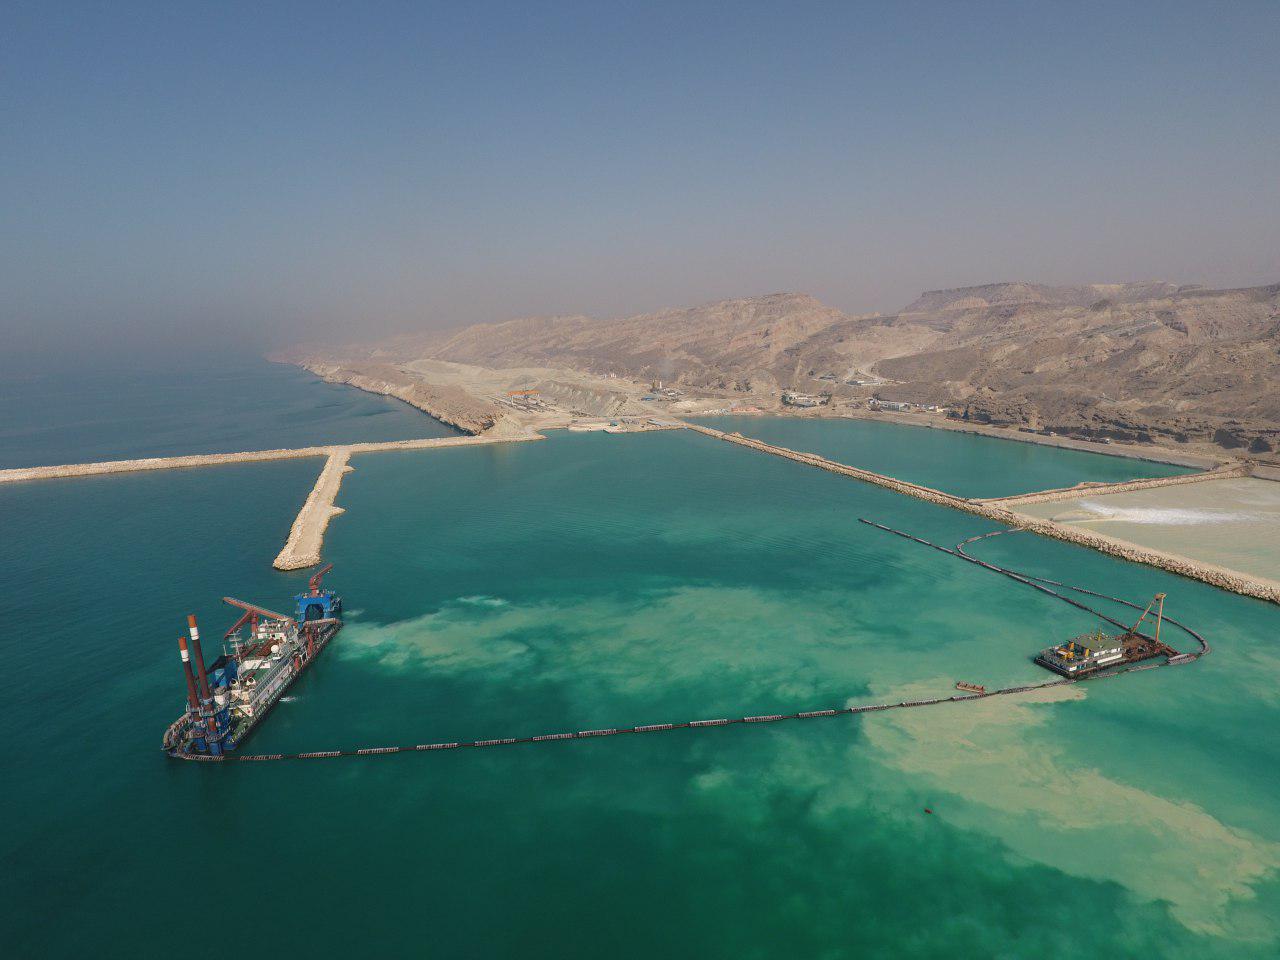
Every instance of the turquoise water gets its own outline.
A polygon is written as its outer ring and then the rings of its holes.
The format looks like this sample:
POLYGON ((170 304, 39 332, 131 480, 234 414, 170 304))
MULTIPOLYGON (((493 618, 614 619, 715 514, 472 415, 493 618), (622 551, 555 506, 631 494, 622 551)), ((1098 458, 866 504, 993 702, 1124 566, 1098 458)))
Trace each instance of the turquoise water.
MULTIPOLYGON (((1167 590, 1170 611, 1205 629, 1215 653, 1199 663, 1022 698, 827 720, 361 760, 212 767, 166 762, 157 742, 183 699, 175 639, 191 609, 212 637, 233 617, 216 599, 226 592, 282 606, 305 579, 268 567, 314 477, 313 464, 284 463, 0 487, 0 582, 9 615, 0 638, 0 755, 4 771, 0 932, 13 956, 220 955, 234 943, 253 954, 475 957, 1274 957, 1280 947, 1280 670, 1275 659, 1280 610, 1064 544, 1012 534, 983 545, 988 557, 1139 598, 1167 590)), ((980 520, 686 432, 637 435, 569 434, 541 443, 362 456, 346 480, 325 548, 351 615, 347 627, 252 741, 258 751, 480 738, 791 710, 946 692, 957 678, 993 685, 1041 676, 1028 657, 1047 642, 1090 627, 1088 617, 1014 583, 856 522, 865 515, 947 544, 990 527, 980 520)))
POLYGON ((40 372, 21 380, 0 377, 0 468, 120 459, 458 435, 456 431, 399 401, 328 383, 299 368, 251 358, 179 364, 172 368, 40 372))
POLYGON ((1169 476, 1190 472, 1187 468, 1123 457, 1017 442, 953 431, 857 419, 807 419, 747 416, 699 418, 700 423, 799 451, 817 453, 834 460, 967 497, 996 497, 1072 485, 1083 481, 1112 482, 1141 478, 1169 476))

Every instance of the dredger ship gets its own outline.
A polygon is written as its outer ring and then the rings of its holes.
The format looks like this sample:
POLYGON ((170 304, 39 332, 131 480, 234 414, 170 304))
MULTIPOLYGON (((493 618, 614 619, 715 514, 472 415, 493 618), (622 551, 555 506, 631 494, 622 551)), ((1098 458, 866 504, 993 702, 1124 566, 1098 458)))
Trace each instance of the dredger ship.
POLYGON ((323 577, 331 568, 329 564, 310 578, 307 592, 297 595, 295 613, 292 617, 226 596, 223 601, 243 612, 223 636, 221 655, 210 664, 205 664, 195 615, 188 616, 188 636, 180 636, 178 643, 187 689, 186 711, 164 732, 163 748, 170 757, 182 759, 214 759, 236 749, 259 724, 282 695, 342 627, 342 599, 332 590, 322 588, 323 577))
POLYGON ((1101 630, 1076 637, 1064 643, 1044 649, 1035 658, 1035 662, 1062 676, 1074 679, 1124 664, 1133 663, 1159 656, 1169 657, 1171 662, 1179 662, 1178 657, 1185 657, 1160 640, 1165 594, 1157 594, 1135 624, 1120 635, 1108 635, 1101 630), (1139 629, 1154 611, 1154 637, 1143 634, 1139 629))

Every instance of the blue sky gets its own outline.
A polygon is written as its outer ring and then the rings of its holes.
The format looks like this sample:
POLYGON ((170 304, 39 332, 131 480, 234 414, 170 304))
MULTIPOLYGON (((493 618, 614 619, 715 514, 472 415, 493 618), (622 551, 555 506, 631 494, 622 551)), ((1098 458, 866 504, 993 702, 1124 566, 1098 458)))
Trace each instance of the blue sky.
POLYGON ((615 315, 779 290, 803 290, 847 311, 893 310, 923 289, 1013 279, 1065 282, 1166 279, 1219 286, 1280 281, 1280 3, 454 3, 8 3, 0 10, 0 314, 10 354, 242 347, 556 313, 615 315))

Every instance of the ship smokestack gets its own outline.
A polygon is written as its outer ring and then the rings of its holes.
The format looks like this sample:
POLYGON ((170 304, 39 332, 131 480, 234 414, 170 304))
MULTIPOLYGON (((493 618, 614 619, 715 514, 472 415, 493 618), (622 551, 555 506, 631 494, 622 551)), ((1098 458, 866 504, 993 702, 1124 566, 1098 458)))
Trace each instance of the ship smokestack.
POLYGON ((195 658, 199 680, 200 697, 202 701, 211 701, 211 696, 205 661, 203 656, 199 638, 199 633, 195 614, 188 614, 189 633, 191 641, 191 651, 195 658))
POLYGON ((178 639, 179 650, 186 681, 189 708, 193 718, 199 715, 199 701, 196 682, 191 666, 188 645, 186 637, 180 635, 178 639))
POLYGON ((191 642, 191 651, 195 658, 199 680, 201 711, 205 724, 210 752, 216 754, 221 754, 221 745, 218 739, 217 723, 214 715, 213 700, 208 680, 207 670, 200 644, 197 622, 194 614, 188 614, 189 633, 191 642))

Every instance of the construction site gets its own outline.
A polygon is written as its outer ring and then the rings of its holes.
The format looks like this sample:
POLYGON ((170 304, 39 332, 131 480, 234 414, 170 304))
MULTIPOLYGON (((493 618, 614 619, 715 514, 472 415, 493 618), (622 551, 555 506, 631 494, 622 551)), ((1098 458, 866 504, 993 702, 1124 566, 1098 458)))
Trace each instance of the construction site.
MULTIPOLYGON (((163 734, 164 750, 172 757, 197 760, 313 758, 478 747, 836 716, 978 699, 1193 661, 1209 652, 1208 642, 1193 629, 1165 615, 1163 593, 1145 605, 1013 571, 971 556, 965 549, 994 535, 1023 531, 1087 546, 1272 602, 1280 602, 1280 586, 1129 544, 1017 512, 1021 505, 1239 478, 1250 474, 1248 463, 1230 462, 1196 473, 1107 484, 1083 483, 1073 487, 990 498, 960 497, 930 487, 675 418, 649 415, 641 399, 635 413, 624 407, 602 416, 594 392, 572 406, 575 393, 525 386, 492 396, 494 404, 569 430, 620 433, 680 429, 888 489, 901 494, 998 522, 1004 528, 947 548, 866 519, 862 522, 1003 575, 1095 616, 1119 632, 1096 631, 1056 642, 1034 654, 1035 662, 1057 675, 1056 679, 993 689, 967 678, 955 681, 956 694, 918 700, 830 707, 786 713, 657 723, 457 742, 312 751, 293 754, 250 754, 238 749, 283 693, 342 628, 342 600, 320 583, 329 565, 314 575, 291 616, 228 597, 225 602, 241 610, 240 618, 224 633, 222 654, 207 665, 193 616, 180 646, 187 694, 185 712, 163 734), (1082 602, 1081 596, 1100 597, 1141 611, 1135 622, 1126 624, 1082 602), (1180 652, 1161 637, 1167 623, 1194 639, 1199 649, 1180 652)), ((324 533, 331 519, 343 511, 335 503, 353 457, 389 451, 430 451, 546 439, 532 430, 496 431, 461 437, 172 457, 0 470, 0 484, 322 456, 324 464, 273 565, 284 571, 321 565, 324 533)))
POLYGON ((178 641, 187 689, 186 711, 164 733, 162 747, 171 758, 210 762, 259 762, 367 757, 546 743, 636 734, 658 733, 828 718, 977 701, 1163 667, 1190 664, 1211 651, 1208 641, 1195 629, 1164 614, 1165 594, 1158 594, 1144 606, 1083 587, 1033 576, 972 557, 965 547, 1007 531, 978 535, 951 549, 864 518, 862 523, 978 566, 1057 599, 1121 631, 1113 636, 1098 631, 1057 644, 1037 654, 1034 661, 1058 675, 1055 679, 994 688, 968 681, 956 681, 957 694, 891 702, 856 703, 779 713, 659 722, 459 741, 331 748, 287 753, 248 753, 235 751, 287 687, 306 668, 320 648, 341 629, 341 598, 319 586, 327 566, 312 578, 307 592, 296 597, 297 612, 292 618, 227 597, 224 601, 245 611, 224 636, 224 653, 206 672, 193 617, 188 620, 196 670, 193 675, 185 637, 178 641), (1096 598, 1140 611, 1131 625, 1089 605, 1084 598, 1096 598), (1166 622, 1193 641, 1196 648, 1181 653, 1160 638, 1166 622), (250 631, 247 640, 238 631, 247 625, 250 631))
MULTIPOLYGON (((555 407, 555 427, 575 432, 634 433, 686 429, 705 436, 882 487, 926 501, 990 519, 1004 525, 1075 544, 1202 581, 1238 593, 1280 604, 1280 581, 1224 567, 1190 557, 1112 537, 1095 531, 1022 511, 1026 506, 1252 477, 1273 482, 1280 478, 1280 472, 1243 460, 1224 461, 1195 472, 1175 476, 1108 483, 1083 482, 1075 486, 995 497, 964 497, 880 473, 670 416, 652 416, 645 413, 592 416, 555 407)), ((221 454, 207 454, 19 468, 0 469, 0 484, 56 479, 70 479, 132 472, 209 467, 227 464, 325 457, 324 464, 274 563, 278 570, 304 569, 321 563, 323 536, 331 519, 343 512, 335 502, 353 457, 382 452, 423 451, 545 440, 544 434, 524 429, 488 432, 465 436, 221 454)), ((541 411, 553 408, 537 387, 504 392, 502 400, 522 410, 541 411)))

